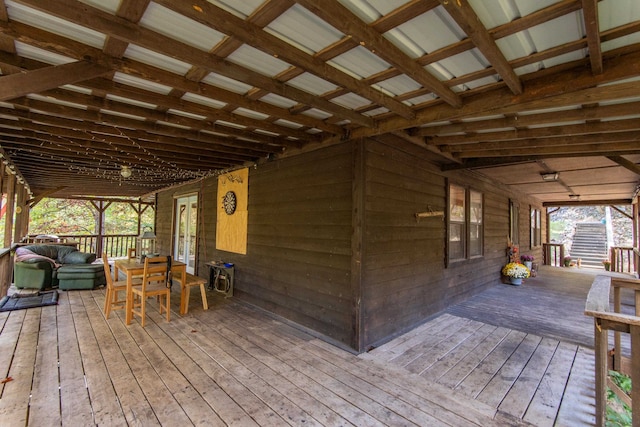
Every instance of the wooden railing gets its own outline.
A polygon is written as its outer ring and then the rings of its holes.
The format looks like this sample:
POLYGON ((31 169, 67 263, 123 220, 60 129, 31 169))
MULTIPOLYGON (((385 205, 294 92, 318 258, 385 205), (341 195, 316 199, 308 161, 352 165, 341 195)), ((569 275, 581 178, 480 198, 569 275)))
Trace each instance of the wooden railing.
POLYGON ((128 248, 135 248, 137 235, 129 234, 117 234, 115 235, 57 235, 59 241, 53 241, 46 239, 36 239, 36 235, 31 235, 27 236, 26 242, 31 243, 64 243, 66 244, 75 243, 79 251, 98 254, 99 257, 104 250, 109 257, 120 257, 127 256, 128 248))
POLYGON ((543 261, 544 265, 549 265, 553 266, 562 267, 565 254, 564 251, 564 244, 548 243, 543 243, 543 261))
POLYGON ((609 250, 609 258, 611 262, 611 271, 627 273, 632 273, 636 272, 636 258, 633 247, 611 247, 609 250))
POLYGON ((640 383, 640 303, 640 280, 616 278, 600 275, 595 278, 588 295, 584 314, 594 317, 595 353, 596 425, 600 427, 605 425, 607 401, 607 388, 611 389, 624 402, 632 408, 632 427, 640 427, 640 387, 636 386, 640 383), (631 376, 632 389, 630 398, 612 382, 609 376, 610 369, 626 374, 631 376), (622 354, 622 333, 629 334, 631 342, 631 353, 629 358, 622 354), (621 293, 622 289, 627 289, 634 294, 625 305, 625 309, 631 304, 631 310, 622 313, 622 297, 621 293), (614 331, 614 356, 612 366, 609 366, 609 331, 614 331), (610 303, 610 294, 613 288, 613 309, 610 303))

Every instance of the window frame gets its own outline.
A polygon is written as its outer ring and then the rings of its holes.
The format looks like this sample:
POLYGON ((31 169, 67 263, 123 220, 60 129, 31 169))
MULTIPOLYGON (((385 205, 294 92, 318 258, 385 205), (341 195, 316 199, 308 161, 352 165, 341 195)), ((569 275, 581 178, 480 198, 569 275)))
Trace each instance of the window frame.
POLYGON ((533 249, 542 246, 542 231, 541 210, 533 206, 530 206, 530 248, 533 249))
POLYGON ((484 253, 485 205, 485 196, 483 192, 469 186, 453 182, 447 182, 447 199, 446 203, 447 209, 446 234, 446 252, 445 263, 447 267, 456 264, 484 257, 484 253), (452 189, 458 189, 464 191, 464 217, 462 221, 457 221, 452 218, 452 189), (462 226, 462 257, 453 258, 452 255, 453 244, 452 246, 451 234, 454 226, 462 226), (472 222, 471 207, 472 192, 479 198, 481 212, 476 222, 472 222), (479 253, 472 255, 472 227, 478 228, 478 237, 479 243, 475 246, 479 246, 479 253))

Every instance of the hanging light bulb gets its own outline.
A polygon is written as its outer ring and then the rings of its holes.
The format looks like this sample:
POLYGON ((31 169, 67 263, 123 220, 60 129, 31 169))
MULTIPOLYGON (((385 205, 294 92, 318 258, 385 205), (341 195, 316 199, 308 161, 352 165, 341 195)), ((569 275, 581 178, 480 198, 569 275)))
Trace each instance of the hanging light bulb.
POLYGON ((129 166, 123 165, 122 164, 120 173, 122 177, 127 178, 131 177, 132 171, 129 166))

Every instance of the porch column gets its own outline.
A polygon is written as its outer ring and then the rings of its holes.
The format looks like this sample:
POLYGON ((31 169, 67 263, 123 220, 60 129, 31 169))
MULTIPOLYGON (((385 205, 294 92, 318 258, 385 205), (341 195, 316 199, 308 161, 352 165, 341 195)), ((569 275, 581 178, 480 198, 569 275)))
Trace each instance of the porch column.
POLYGON ((16 179, 15 175, 11 174, 7 174, 7 183, 6 187, 7 191, 7 198, 5 216, 4 248, 7 248, 11 246, 12 242, 14 223, 14 215, 15 193, 15 189, 16 179))

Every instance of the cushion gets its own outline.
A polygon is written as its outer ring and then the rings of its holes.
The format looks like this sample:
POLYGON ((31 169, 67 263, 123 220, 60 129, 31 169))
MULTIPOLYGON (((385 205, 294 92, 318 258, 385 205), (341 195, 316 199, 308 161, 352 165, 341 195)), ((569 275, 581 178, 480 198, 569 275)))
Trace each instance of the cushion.
POLYGON ((96 260, 96 254, 88 253, 81 252, 76 250, 65 254, 61 257, 59 251, 59 261, 63 264, 90 264, 96 260))

